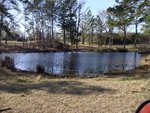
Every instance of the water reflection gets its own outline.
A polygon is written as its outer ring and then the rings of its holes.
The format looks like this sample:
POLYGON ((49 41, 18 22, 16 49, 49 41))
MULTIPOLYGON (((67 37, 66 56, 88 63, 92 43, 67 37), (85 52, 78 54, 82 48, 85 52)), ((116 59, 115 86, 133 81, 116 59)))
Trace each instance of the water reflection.
POLYGON ((139 64, 140 54, 136 53, 137 52, 119 53, 107 53, 89 52, 58 52, 54 53, 19 53, 5 54, 1 54, 0 57, 2 60, 5 56, 9 56, 13 58, 15 63, 15 67, 18 69, 30 71, 36 71, 36 66, 39 65, 40 65, 45 68, 46 72, 52 74, 73 74, 77 75, 94 74, 105 73, 116 70, 127 70, 132 69, 138 66, 139 66, 139 64))

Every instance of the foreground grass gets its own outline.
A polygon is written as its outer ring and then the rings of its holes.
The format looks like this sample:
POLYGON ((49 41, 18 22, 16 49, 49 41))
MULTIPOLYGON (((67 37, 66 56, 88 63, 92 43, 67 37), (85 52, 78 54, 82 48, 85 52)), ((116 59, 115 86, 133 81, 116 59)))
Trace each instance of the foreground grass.
POLYGON ((61 78, 41 77, 40 75, 15 72, 12 72, 8 70, 1 69, 0 72, 0 111, 5 110, 6 113, 58 113, 85 113, 89 112, 100 113, 108 113, 106 112, 115 113, 133 113, 139 105, 143 101, 150 98, 150 89, 149 87, 150 83, 149 78, 138 78, 121 76, 119 77, 107 77, 87 78, 61 78))

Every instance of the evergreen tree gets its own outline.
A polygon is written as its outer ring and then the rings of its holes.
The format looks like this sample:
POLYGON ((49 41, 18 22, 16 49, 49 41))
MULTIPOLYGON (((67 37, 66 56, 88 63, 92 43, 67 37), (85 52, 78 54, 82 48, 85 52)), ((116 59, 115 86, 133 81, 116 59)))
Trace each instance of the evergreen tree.
POLYGON ((107 10, 110 15, 113 15, 114 19, 113 17, 113 20, 111 20, 114 26, 115 27, 119 27, 117 28, 122 29, 124 34, 123 41, 124 44, 123 45, 124 49, 126 46, 126 40, 127 28, 130 24, 131 23, 130 16, 131 18, 131 13, 129 13, 130 5, 129 7, 130 0, 123 0, 120 2, 117 1, 118 3, 119 4, 113 7, 108 8, 107 10))

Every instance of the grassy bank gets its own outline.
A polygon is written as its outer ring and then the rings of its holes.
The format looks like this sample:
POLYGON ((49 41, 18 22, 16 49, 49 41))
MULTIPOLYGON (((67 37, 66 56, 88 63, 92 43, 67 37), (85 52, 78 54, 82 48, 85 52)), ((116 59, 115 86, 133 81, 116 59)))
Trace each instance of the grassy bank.
POLYGON ((56 78, 40 76, 40 75, 32 73, 33 74, 18 72, 12 72, 9 70, 1 68, 0 73, 0 111, 4 110, 7 113, 30 113, 34 112, 39 113, 49 113, 53 112, 58 113, 76 113, 74 112, 81 113, 91 112, 98 113, 108 113, 106 112, 115 113, 133 113, 139 105, 143 101, 150 98, 150 87, 149 89, 150 81, 150 74, 146 72, 146 77, 129 76, 123 75, 118 77, 109 75, 110 76, 103 76, 95 78, 66 78, 56 78))

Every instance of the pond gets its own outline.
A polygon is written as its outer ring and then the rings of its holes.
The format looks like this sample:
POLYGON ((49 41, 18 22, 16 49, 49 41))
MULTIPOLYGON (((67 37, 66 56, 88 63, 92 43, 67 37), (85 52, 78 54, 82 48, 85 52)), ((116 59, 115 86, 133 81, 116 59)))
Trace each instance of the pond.
POLYGON ((137 67, 141 64, 139 64, 140 57, 141 55, 136 52, 113 53, 108 53, 90 52, 53 52, 49 53, 18 53, 0 54, 0 58, 3 59, 4 59, 5 56, 8 56, 14 59, 15 67, 18 69, 28 71, 36 71, 37 64, 43 67, 44 67, 45 71, 46 72, 50 74, 65 74, 84 75, 92 75, 106 73, 114 71, 121 71, 133 69, 136 67, 137 67))

